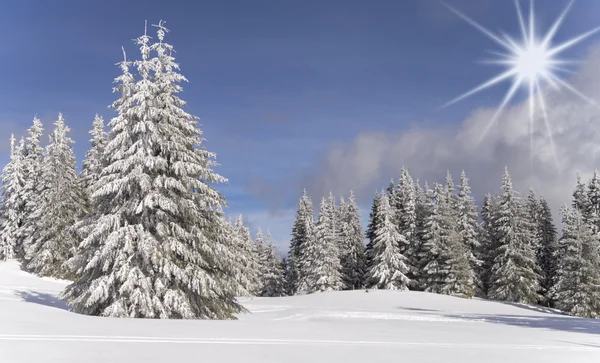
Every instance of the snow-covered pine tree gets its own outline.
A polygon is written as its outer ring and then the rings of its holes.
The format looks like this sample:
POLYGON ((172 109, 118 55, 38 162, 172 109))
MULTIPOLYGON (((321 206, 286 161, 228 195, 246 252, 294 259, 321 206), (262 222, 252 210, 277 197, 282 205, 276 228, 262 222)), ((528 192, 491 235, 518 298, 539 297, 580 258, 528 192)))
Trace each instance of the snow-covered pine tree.
POLYGON ((586 187, 585 183, 582 183, 580 174, 578 172, 577 177, 577 181, 576 186, 573 193, 572 207, 580 211, 585 221, 587 220, 587 213, 589 209, 589 204, 588 197, 586 191, 586 187))
POLYGON ((315 232, 315 240, 313 245, 307 249, 304 255, 305 271, 307 277, 308 293, 319 291, 332 291, 341 290, 343 286, 339 247, 337 241, 335 233, 335 204, 332 194, 327 199, 323 198, 321 204, 315 232))
POLYGON ((290 289, 289 294, 294 295, 302 292, 301 286, 305 277, 301 276, 303 255, 306 245, 311 238, 314 231, 314 214, 312 202, 305 189, 299 201, 294 222, 292 229, 292 234, 288 256, 288 282, 290 289))
POLYGON ((413 180, 406 168, 402 168, 396 192, 394 203, 395 220, 397 224, 400 237, 399 246, 401 254, 407 258, 406 262, 409 268, 408 277, 412 281, 418 273, 416 266, 418 265, 418 258, 417 254, 419 249, 416 225, 416 203, 415 188, 413 180))
POLYGON ((600 175, 597 170, 595 170, 591 179, 588 183, 587 198, 587 204, 588 202, 586 213, 583 214, 587 218, 587 222, 592 226, 594 233, 600 233, 600 175))
POLYGON ((282 259, 278 255, 275 247, 272 242, 272 238, 269 232, 267 231, 266 239, 262 242, 264 247, 260 250, 264 252, 261 257, 261 263, 264 267, 264 274, 262 277, 262 284, 261 296, 272 297, 281 296, 285 296, 285 276, 284 278, 285 271, 282 259))
POLYGON ((480 228, 481 232, 481 242, 477 257, 483 262, 478 273, 482 281, 485 295, 488 293, 490 282, 490 276, 496 249, 499 245, 498 230, 496 218, 498 215, 498 197, 487 193, 484 197, 482 205, 481 214, 482 223, 480 228))
POLYGON ((27 239, 26 258, 28 262, 27 269, 39 275, 66 279, 74 277, 64 263, 70 258, 74 256, 78 243, 76 236, 70 228, 82 217, 85 206, 84 194, 81 187, 81 182, 75 170, 75 158, 72 147, 73 141, 68 135, 70 128, 65 124, 63 116, 59 112, 58 119, 54 124, 54 129, 50 137, 50 141, 47 147, 42 169, 42 181, 45 187, 41 196, 41 203, 38 211, 33 211, 35 215, 40 215, 37 225, 40 230, 38 234, 33 235, 38 238, 27 239))
POLYGON ((21 227, 24 207, 24 200, 20 198, 25 183, 23 169, 23 157, 24 141, 22 138, 19 145, 15 146, 15 139, 13 134, 11 134, 10 143, 10 160, 3 170, 2 175, 2 196, 0 226, 0 261, 16 258, 17 245, 19 228, 21 227))
POLYGON ((540 266, 542 278, 541 283, 542 290, 545 294, 544 303, 553 307, 554 303, 551 292, 552 287, 556 281, 557 264, 556 255, 558 249, 557 234, 552 217, 552 212, 546 200, 542 197, 540 201, 539 229, 541 246, 538 252, 538 265, 540 266))
MULTIPOLYGON (((93 136, 90 141, 91 147, 86 153, 80 178, 85 199, 85 212, 83 217, 72 226, 72 230, 76 235, 79 243, 85 239, 95 226, 98 216, 97 209, 98 205, 98 201, 93 199, 92 196, 98 187, 96 184, 100 178, 103 169, 105 165, 105 157, 104 152, 107 142, 107 135, 103 118, 96 114, 92 124, 92 128, 89 133, 93 136)), ((85 266, 92 257, 81 251, 72 256, 74 257, 67 262, 68 267, 75 276, 79 276, 82 272, 80 268, 85 266)), ((93 253, 94 251, 89 250, 87 251, 93 253)))
POLYGON ((365 254, 364 238, 360 221, 359 211, 353 191, 350 191, 348 202, 340 201, 340 217, 339 221, 340 229, 341 250, 340 253, 341 257, 342 277, 346 289, 352 290, 361 288, 364 277, 365 267, 365 254))
POLYGON ((598 251, 600 247, 598 235, 593 232, 591 226, 585 222, 581 213, 577 209, 565 207, 562 211, 563 219, 563 229, 559 244, 557 256, 558 263, 556 284, 553 288, 553 294, 557 308, 570 314, 586 318, 600 318, 600 264, 598 251))
POLYGON ((84 268, 82 276, 65 290, 63 295, 76 312, 91 315, 145 318, 191 318, 230 319, 243 310, 234 297, 239 289, 238 272, 235 268, 235 248, 231 240, 231 226, 223 217, 224 198, 210 184, 227 182, 213 171, 215 155, 202 147, 203 138, 195 117, 184 111, 185 102, 176 95, 182 90, 179 83, 186 80, 178 71, 179 67, 174 61, 172 47, 162 41, 166 31, 161 21, 159 25, 158 43, 150 46, 150 37, 146 35, 136 39, 142 53, 142 60, 135 63, 141 78, 136 83, 128 68, 132 63, 125 60, 119 64, 123 73, 117 80, 121 97, 113 105, 118 115, 109 122, 110 131, 105 153, 107 162, 93 197, 99 200, 99 218, 94 229, 82 243, 82 248, 96 250, 94 256, 84 268), (157 57, 150 59, 151 50, 156 51, 157 57))
POLYGON ((421 259, 423 244, 425 240, 426 224, 429 214, 429 204, 428 200, 430 191, 427 183, 425 183, 425 187, 428 193, 423 190, 417 181, 415 185, 416 204, 415 205, 415 217, 417 245, 418 247, 415 252, 416 261, 412 262, 413 268, 412 272, 413 276, 410 288, 416 290, 420 290, 421 288, 420 284, 422 271, 421 270, 421 259))
POLYGON ((530 188, 525 204, 526 220, 529 224, 530 230, 529 244, 530 242, 531 247, 535 252, 537 257, 541 247, 540 222, 540 211, 541 207, 537 196, 533 188, 530 188))
MULTIPOLYGON (((378 212, 378 210, 381 198, 381 194, 376 190, 370 212, 369 218, 369 222, 366 229, 365 236, 368 242, 365 248, 365 272, 371 268, 373 259, 373 246, 375 238, 376 237, 375 232, 379 227, 381 223, 378 219, 380 215, 378 212)), ((363 281, 363 285, 366 285, 366 281, 363 281)))
POLYGON ((471 194, 471 190, 464 169, 461 173, 461 181, 457 201, 458 232, 463 243, 467 248, 467 253, 471 268, 474 273, 474 280, 476 293, 479 297, 483 295, 483 284, 479 273, 482 262, 477 256, 480 246, 480 230, 475 202, 471 194))
POLYGON ((500 300, 533 304, 539 301, 539 277, 535 252, 531 243, 531 231, 524 204, 518 195, 513 189, 511 179, 506 168, 503 179, 503 193, 500 197, 496 218, 498 238, 498 245, 493 252, 494 257, 490 275, 490 286, 488 294, 490 298, 500 300))
POLYGON ((409 269, 407 265, 407 258, 403 256, 400 250, 401 235, 397 232, 397 226, 394 222, 393 213, 387 193, 382 193, 379 199, 379 204, 376 211, 377 215, 373 218, 379 222, 374 225, 373 233, 374 237, 372 251, 372 263, 365 276, 366 286, 375 289, 403 290, 407 290, 410 280, 407 276, 409 269))
POLYGON ((107 141, 107 134, 105 130, 105 125, 102 116, 96 114, 92 124, 92 129, 89 133, 93 136, 90 141, 91 147, 86 153, 81 174, 82 184, 87 193, 91 195, 95 191, 94 186, 99 179, 102 170, 104 166, 104 152, 107 141))
POLYGON ((392 177, 390 181, 390 182, 387 188, 386 187, 386 192, 390 201, 394 201, 395 203, 396 197, 396 186, 392 177))
POLYGON ((36 116, 33 120, 33 125, 27 130, 28 134, 25 145, 23 167, 24 178, 25 183, 20 197, 25 203, 23 214, 23 219, 21 227, 19 228, 16 252, 17 256, 27 263, 28 261, 25 255, 29 244, 33 240, 37 239, 40 232, 38 224, 40 217, 40 207, 42 203, 41 196, 43 193, 45 186, 42 180, 42 169, 44 153, 44 149, 41 145, 41 138, 43 134, 43 125, 36 116))
MULTIPOLYGON (((235 237, 237 254, 236 264, 241 267, 241 274, 244 278, 240 280, 243 290, 239 295, 246 296, 256 296, 260 294, 261 290, 261 268, 259 260, 259 249, 252 239, 250 231, 243 223, 243 216, 239 215, 234 226, 236 235, 235 237)), ((260 236, 262 239, 262 231, 260 236)))

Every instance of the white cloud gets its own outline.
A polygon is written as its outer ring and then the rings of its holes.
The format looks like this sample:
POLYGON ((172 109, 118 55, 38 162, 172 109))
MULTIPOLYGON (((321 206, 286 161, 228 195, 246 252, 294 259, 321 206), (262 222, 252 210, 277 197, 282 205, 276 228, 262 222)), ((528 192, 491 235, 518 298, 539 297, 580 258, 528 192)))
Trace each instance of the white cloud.
MULTIPOLYGON (((331 190, 335 193, 345 193, 349 189, 354 189, 365 204, 372 195, 374 188, 381 187, 383 182, 391 176, 397 177, 402 166, 407 166, 413 175, 423 180, 440 181, 448 168, 456 178, 461 169, 466 170, 476 194, 498 191, 504 166, 508 166, 515 187, 525 192, 530 185, 544 195, 555 208, 569 201, 578 171, 586 180, 597 166, 600 159, 600 107, 593 105, 566 91, 547 90, 546 96, 549 110, 549 122, 554 135, 559 171, 556 167, 551 145, 542 119, 536 120, 534 127, 532 158, 530 151, 530 142, 528 105, 525 101, 507 108, 480 144, 476 143, 494 114, 495 109, 478 109, 458 125, 438 127, 434 126, 416 126, 399 134, 376 133, 372 132, 362 133, 349 143, 333 145, 322 158, 319 170, 312 178, 313 187, 309 189, 314 195, 323 195, 331 190)), ((600 46, 592 48, 581 68, 569 81, 589 97, 600 102, 600 46)))

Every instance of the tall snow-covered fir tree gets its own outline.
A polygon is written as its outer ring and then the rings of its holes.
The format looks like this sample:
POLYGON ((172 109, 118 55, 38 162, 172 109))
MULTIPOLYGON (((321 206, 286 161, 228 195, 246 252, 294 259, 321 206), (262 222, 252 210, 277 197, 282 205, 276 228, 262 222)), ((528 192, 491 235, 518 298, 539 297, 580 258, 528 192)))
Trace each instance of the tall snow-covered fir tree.
POLYGON ((15 140, 14 135, 11 135, 10 142, 10 160, 3 170, 2 175, 2 202, 0 211, 1 215, 0 222, 0 261, 16 258, 16 250, 19 230, 22 224, 24 205, 24 200, 20 198, 25 183, 23 171, 23 159, 24 139, 15 147, 15 140))
MULTIPOLYGON (((97 188, 97 183, 100 178, 103 169, 105 165, 105 157, 104 152, 107 142, 107 135, 103 118, 96 114, 92 124, 92 128, 89 133, 93 136, 90 141, 91 147, 86 153, 81 174, 80 175, 82 188, 85 198, 85 215, 72 226, 72 230, 76 235, 79 242, 83 241, 93 229, 98 217, 97 206, 98 208, 98 201, 91 197, 97 188)), ((94 250, 83 250, 77 253, 66 263, 68 267, 75 276, 81 275, 82 269, 92 257, 84 252, 86 251, 93 254, 94 250)))
POLYGON ((326 291, 333 291, 343 289, 342 270, 338 240, 336 235, 335 216, 335 200, 331 194, 327 199, 323 198, 321 204, 313 243, 309 245, 303 256, 303 264, 305 267, 305 275, 307 278, 307 292, 326 291))
MULTIPOLYGON (((375 232, 381 224, 380 218, 381 214, 378 213, 378 209, 380 204, 382 193, 381 194, 377 191, 374 196, 373 201, 371 208, 369 218, 369 222, 365 234, 367 240, 368 240, 367 244, 365 248, 365 272, 371 268, 373 259, 373 247, 376 235, 375 232)), ((366 284, 366 281, 363 283, 366 284)))
POLYGON ((484 290, 484 295, 487 295, 489 288, 491 270, 494 262, 495 252, 499 244, 498 239, 498 231, 496 218, 498 215, 498 197, 487 193, 484 197, 481 210, 481 218, 482 222, 481 227, 481 241, 477 256, 482 263, 478 271, 484 290))
POLYGON ((553 306, 553 298, 551 292, 551 287, 556 283, 557 261, 556 256, 558 248, 557 233, 552 217, 552 212, 546 200, 542 196, 539 203, 540 207, 538 225, 540 248, 537 255, 538 263, 541 269, 541 280, 540 284, 545 297, 544 302, 548 305, 553 306))
POLYGON ((531 232, 530 225, 524 204, 518 195, 513 189, 511 179, 506 168, 503 179, 503 193, 499 199, 497 214, 494 218, 497 224, 498 244, 493 253, 493 263, 491 267, 489 289, 488 294, 490 298, 500 300, 533 304, 539 301, 539 277, 535 251, 531 242, 531 232))
POLYGON ((478 273, 482 262, 477 256, 481 246, 480 239, 480 231, 477 211, 474 199, 471 195, 471 190, 464 169, 461 174, 461 181, 457 201, 457 206, 458 232, 463 243, 467 249, 467 253, 471 268, 474 274, 474 281, 477 295, 483 295, 483 284, 478 273))
POLYGON ((566 207, 562 209, 563 219, 563 229, 558 248, 557 259, 558 263, 556 284, 553 288, 553 297, 557 308, 570 314, 586 318, 600 318, 600 257, 598 253, 600 246, 598 235, 594 233, 590 225, 585 222, 580 211, 576 209, 566 207))
POLYGON ((72 278, 73 276, 65 264, 68 259, 74 256, 78 243, 77 237, 70 228, 84 215, 85 201, 80 179, 75 170, 75 158, 72 147, 73 141, 68 135, 70 128, 65 124, 63 116, 59 114, 48 144, 43 164, 41 181, 44 185, 39 211, 33 212, 41 217, 36 223, 40 230, 27 246, 26 255, 28 261, 27 269, 43 276, 49 276, 57 278, 72 278))
POLYGON ((343 281, 346 289, 361 289, 365 270, 365 247, 363 242, 364 238, 360 221, 359 211, 354 194, 351 190, 347 203, 343 199, 340 203, 340 218, 338 222, 340 229, 340 234, 341 248, 340 255, 343 281))
POLYGON ((588 201, 588 197, 586 191, 586 187, 585 183, 582 183, 580 174, 578 172, 577 177, 577 181, 576 186, 572 195, 573 197, 572 203, 572 207, 579 210, 585 220, 587 219, 586 216, 589 208, 588 206, 589 202, 588 201))
POLYGON ((402 255, 400 247, 400 243, 402 243, 402 237, 394 220, 393 212, 389 202, 389 197, 386 193, 382 193, 379 198, 379 202, 374 220, 378 221, 374 226, 373 234, 374 238, 371 252, 372 260, 365 277, 365 285, 369 288, 378 289, 401 290, 407 290, 410 282, 408 275, 409 269, 406 256, 402 255))
POLYGON ((23 169, 25 183, 20 197, 25 203, 23 214, 23 221, 18 233, 18 238, 16 251, 17 257, 21 258, 26 263, 28 262, 26 254, 26 250, 33 240, 37 239, 41 230, 38 224, 40 217, 41 207, 42 201, 41 196, 46 185, 42 182, 42 169, 44 153, 44 149, 41 145, 41 138, 43 134, 43 125, 36 116, 33 120, 33 125, 27 130, 27 134, 24 152, 23 169))
POLYGON ((416 214, 416 203, 415 188, 413 180, 406 168, 402 168, 393 204, 395 213, 395 218, 400 236, 399 246, 401 254, 407 258, 406 262, 409 268, 408 276, 412 281, 418 273, 415 268, 418 264, 418 258, 417 254, 419 249, 419 241, 417 237, 416 214))
POLYGON ((588 183, 587 194, 587 207, 585 211, 586 212, 582 212, 586 221, 590 224, 593 229, 594 233, 600 233, 600 175, 597 170, 595 170, 592 177, 588 183))
POLYGON ((95 250, 93 257, 82 270, 82 276, 64 291, 63 295, 76 313, 117 317, 154 318, 187 318, 231 319, 243 309, 234 298, 239 286, 234 266, 237 252, 231 240, 230 227, 223 215, 224 197, 210 184, 227 182, 224 178, 213 171, 215 155, 202 147, 203 138, 195 117, 184 111, 185 102, 176 95, 182 90, 179 83, 186 80, 174 60, 172 47, 163 41, 166 31, 161 20, 158 26, 158 42, 151 45, 149 36, 145 35, 137 39, 143 58, 135 63, 140 78, 136 82, 129 70, 131 62, 125 60, 119 64, 123 74, 116 79, 121 96, 112 106, 118 113, 109 123, 110 131, 105 151, 106 163, 93 197, 99 199, 99 217, 94 229, 81 244, 81 248, 95 250))
POLYGON ((305 249, 306 251, 306 246, 313 237, 314 229, 314 214, 312 202, 305 189, 299 202, 296 213, 296 217, 293 225, 288 258, 289 269, 288 274, 289 293, 292 295, 300 293, 305 286, 305 276, 302 276, 302 270, 301 266, 305 249))

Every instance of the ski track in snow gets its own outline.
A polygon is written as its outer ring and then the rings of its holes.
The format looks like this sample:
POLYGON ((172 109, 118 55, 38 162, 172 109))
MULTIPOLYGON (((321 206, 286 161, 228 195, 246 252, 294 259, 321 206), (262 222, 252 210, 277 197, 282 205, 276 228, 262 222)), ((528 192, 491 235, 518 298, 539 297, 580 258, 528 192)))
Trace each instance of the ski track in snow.
POLYGON ((75 335, 0 335, 0 340, 17 341, 42 341, 65 342, 106 342, 129 343, 157 343, 180 344, 222 344, 245 345, 357 345, 370 345, 412 347, 430 347, 460 349, 515 349, 589 351, 595 351, 600 352, 599 348, 591 347, 557 346, 526 344, 471 344, 432 342, 375 341, 345 340, 323 340, 301 339, 254 339, 242 338, 238 339, 228 338, 204 338, 160 337, 118 336, 97 336, 75 335))

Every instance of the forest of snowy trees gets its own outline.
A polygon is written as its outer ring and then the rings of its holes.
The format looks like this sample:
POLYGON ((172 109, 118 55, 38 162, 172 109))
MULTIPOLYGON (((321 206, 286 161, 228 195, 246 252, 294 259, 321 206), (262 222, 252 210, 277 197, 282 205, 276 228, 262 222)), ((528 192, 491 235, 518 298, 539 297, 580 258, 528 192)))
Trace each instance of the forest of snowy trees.
POLYGON ((46 146, 42 146, 43 124, 36 117, 24 138, 11 137, 10 160, 2 171, 2 202, 0 212, 0 260, 19 259, 22 268, 38 275, 72 280, 62 295, 76 313, 114 317, 231 319, 244 310, 235 298, 242 296, 278 296, 340 290, 368 289, 415 290, 468 298, 475 297, 555 307, 575 316, 600 317, 600 176, 597 172, 586 185, 578 177, 571 206, 562 207, 562 231, 556 231, 549 204, 532 190, 523 198, 514 189, 506 169, 500 194, 487 194, 478 208, 475 203, 464 171, 456 188, 449 172, 444 184, 420 185, 404 167, 397 182, 375 194, 366 231, 362 231, 359 210, 353 193, 337 201, 332 194, 321 199, 316 219, 312 199, 304 192, 298 204, 287 258, 280 258, 269 234, 259 228, 253 237, 241 216, 231 222, 224 213, 225 199, 214 187, 228 180, 214 172, 215 154, 205 149, 197 118, 183 110, 186 104, 178 95, 185 80, 173 58, 174 48, 164 41, 168 31, 160 21, 155 40, 146 33, 135 40, 141 57, 133 61, 124 56, 114 90, 119 98, 110 106, 116 113, 107 126, 98 114, 91 124, 91 147, 86 154, 81 173, 77 173, 69 127, 59 113, 46 146))

